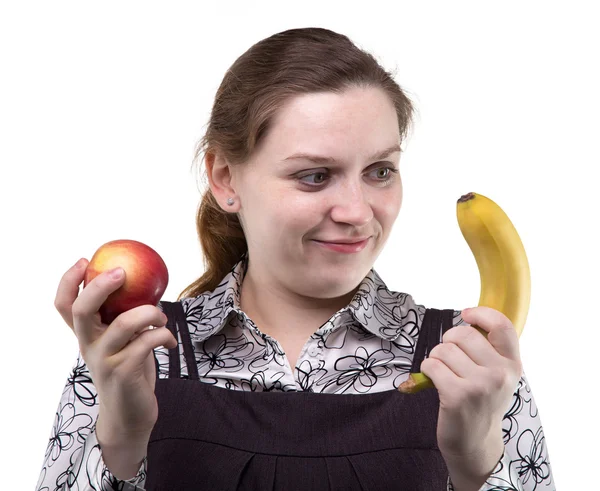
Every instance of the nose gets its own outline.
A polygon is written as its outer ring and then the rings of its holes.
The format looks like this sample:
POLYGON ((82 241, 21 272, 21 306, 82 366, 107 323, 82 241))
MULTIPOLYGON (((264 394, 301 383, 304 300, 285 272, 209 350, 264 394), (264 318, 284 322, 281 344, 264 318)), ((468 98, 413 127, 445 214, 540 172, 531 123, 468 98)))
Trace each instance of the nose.
POLYGON ((350 182, 336 191, 331 214, 334 221, 347 223, 359 227, 368 223, 373 217, 373 211, 369 201, 369 195, 364 190, 361 183, 350 182))

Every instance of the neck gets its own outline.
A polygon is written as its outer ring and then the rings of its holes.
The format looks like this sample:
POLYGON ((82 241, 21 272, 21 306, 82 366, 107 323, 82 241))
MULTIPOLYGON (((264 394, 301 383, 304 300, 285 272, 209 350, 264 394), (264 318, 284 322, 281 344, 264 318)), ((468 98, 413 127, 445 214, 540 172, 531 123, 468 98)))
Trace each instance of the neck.
POLYGON ((356 289, 341 297, 333 298, 315 298, 299 295, 255 274, 251 262, 241 285, 240 298, 240 307, 262 332, 276 338, 291 337, 305 339, 311 335, 337 312, 351 301, 356 291, 356 289))

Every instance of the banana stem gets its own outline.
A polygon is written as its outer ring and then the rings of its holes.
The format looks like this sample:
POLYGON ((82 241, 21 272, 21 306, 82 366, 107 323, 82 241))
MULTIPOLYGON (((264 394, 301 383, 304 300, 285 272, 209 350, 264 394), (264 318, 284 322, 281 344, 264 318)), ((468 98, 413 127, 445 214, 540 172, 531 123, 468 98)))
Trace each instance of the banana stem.
POLYGON ((420 372, 416 373, 410 373, 409 378, 398 387, 398 390, 403 393, 411 394, 416 393, 428 388, 436 388, 431 380, 431 379, 424 374, 420 372))
MULTIPOLYGON (((403 393, 411 394, 419 392, 422 390, 430 388, 435 388, 435 386, 429 377, 424 374, 420 372, 410 373, 409 377, 406 381, 399 385, 398 390, 403 393)), ((487 339, 487 335, 488 333, 476 325, 471 326, 475 328, 487 339)))

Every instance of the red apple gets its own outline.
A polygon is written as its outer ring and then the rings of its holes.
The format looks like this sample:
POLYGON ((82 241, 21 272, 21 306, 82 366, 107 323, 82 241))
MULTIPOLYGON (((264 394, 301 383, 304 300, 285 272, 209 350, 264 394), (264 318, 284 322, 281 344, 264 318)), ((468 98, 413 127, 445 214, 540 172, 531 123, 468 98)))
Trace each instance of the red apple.
POLYGON ((118 267, 124 268, 125 274, 125 280, 122 286, 110 294, 99 310, 101 321, 105 324, 110 324, 119 314, 136 307, 147 304, 157 305, 165 291, 168 284, 168 271, 165 263, 159 254, 149 246, 137 241, 124 239, 111 241, 101 246, 94 254, 89 263, 84 276, 84 288, 96 276, 108 270, 118 267))

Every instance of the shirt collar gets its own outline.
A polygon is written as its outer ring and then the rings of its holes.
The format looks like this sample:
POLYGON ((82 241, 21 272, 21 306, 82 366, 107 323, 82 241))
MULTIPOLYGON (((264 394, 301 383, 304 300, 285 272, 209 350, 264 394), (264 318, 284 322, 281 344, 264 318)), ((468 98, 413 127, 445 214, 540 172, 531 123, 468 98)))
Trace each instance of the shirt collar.
MULTIPOLYGON (((360 283, 358 290, 349 304, 334 314, 317 332, 324 333, 346 324, 357 322, 369 332, 385 340, 393 341, 400 335, 407 322, 415 324, 415 305, 410 295, 389 290, 373 267, 360 283)), ((248 252, 246 251, 214 290, 196 297, 184 299, 188 316, 194 325, 190 331, 193 341, 201 341, 223 329, 226 323, 237 317, 237 321, 248 328, 258 329, 240 308, 240 294, 242 282, 247 271, 248 261, 248 252), (194 316, 194 311, 199 312, 200 318, 194 316)))

